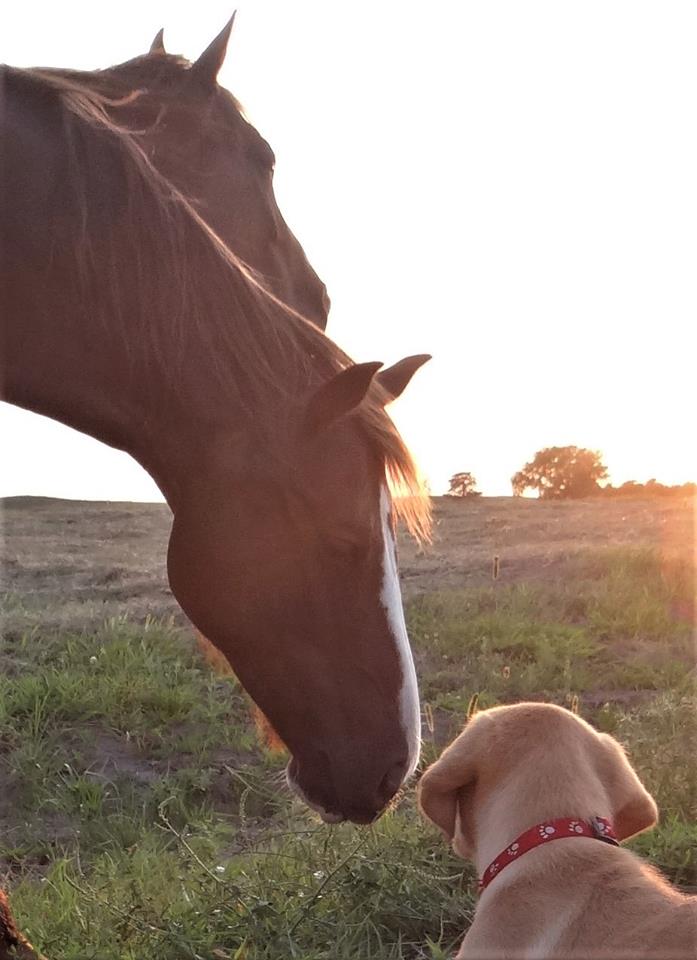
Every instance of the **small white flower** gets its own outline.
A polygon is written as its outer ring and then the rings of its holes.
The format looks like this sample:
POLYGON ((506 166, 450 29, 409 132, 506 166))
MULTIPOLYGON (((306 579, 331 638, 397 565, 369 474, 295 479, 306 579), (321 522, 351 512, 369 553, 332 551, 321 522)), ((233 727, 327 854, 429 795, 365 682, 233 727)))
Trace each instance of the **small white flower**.
POLYGON ((324 871, 320 870, 318 870, 313 873, 314 878, 320 880, 324 879, 326 875, 324 871))
POLYGON ((98 658, 94 655, 90 657, 89 661, 91 664, 95 664, 98 662, 98 658))
POLYGON ((215 867, 215 871, 219 874, 223 874, 225 872, 225 868, 223 865, 219 865, 215 867))

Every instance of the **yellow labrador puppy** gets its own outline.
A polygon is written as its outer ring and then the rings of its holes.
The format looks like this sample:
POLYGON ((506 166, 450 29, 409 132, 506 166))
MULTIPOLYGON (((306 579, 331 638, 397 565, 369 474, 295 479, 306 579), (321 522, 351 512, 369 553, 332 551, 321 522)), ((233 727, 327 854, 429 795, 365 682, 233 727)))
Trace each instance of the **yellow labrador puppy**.
POLYGON ((458 854, 475 861, 480 878, 480 896, 472 925, 463 942, 457 960, 642 960, 695 960, 697 956, 697 898, 679 894, 655 870, 616 843, 654 826, 658 808, 632 769, 620 745, 611 736, 599 733, 577 716, 554 705, 523 703, 481 711, 422 777, 419 787, 420 807, 425 816, 439 826, 458 854))

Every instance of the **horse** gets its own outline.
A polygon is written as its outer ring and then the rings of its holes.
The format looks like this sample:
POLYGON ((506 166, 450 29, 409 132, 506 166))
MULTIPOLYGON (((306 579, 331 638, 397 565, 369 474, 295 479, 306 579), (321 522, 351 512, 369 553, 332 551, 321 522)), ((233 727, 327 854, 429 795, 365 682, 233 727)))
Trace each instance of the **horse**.
POLYGON ((372 823, 418 764, 420 717, 416 678, 401 605, 394 532, 398 515, 417 536, 429 535, 429 501, 414 462, 384 407, 404 389, 427 355, 409 357, 385 370, 380 363, 355 363, 312 322, 269 290, 209 225, 190 199, 155 166, 141 136, 114 119, 114 99, 57 72, 2 68, 0 73, 3 260, 1 268, 0 399, 48 416, 129 453, 153 476, 174 513, 166 563, 172 592, 191 622, 223 653, 290 753, 287 782, 326 822, 372 823))
POLYGON ((310 265, 301 246, 278 210, 273 188, 275 157, 269 144, 246 119, 241 104, 216 81, 224 61, 235 15, 193 63, 164 51, 163 31, 159 31, 146 54, 103 70, 89 71, 40 67, 33 72, 100 95, 107 114, 118 125, 129 130, 154 167, 181 192, 219 237, 276 297, 325 330, 330 303, 325 286, 310 265))

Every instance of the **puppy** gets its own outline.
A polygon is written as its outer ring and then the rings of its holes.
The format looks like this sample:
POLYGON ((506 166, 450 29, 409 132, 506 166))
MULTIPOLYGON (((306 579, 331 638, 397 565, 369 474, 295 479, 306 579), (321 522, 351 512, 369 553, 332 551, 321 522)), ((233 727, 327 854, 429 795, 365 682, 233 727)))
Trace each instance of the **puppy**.
POLYGON ((423 776, 418 789, 421 812, 440 828, 460 856, 474 860, 480 877, 480 896, 472 925, 464 939, 456 960, 685 960, 697 958, 697 898, 679 894, 658 873, 612 839, 625 840, 655 825, 658 809, 630 765, 620 745, 610 735, 598 733, 578 716, 551 704, 523 703, 480 712, 423 776))

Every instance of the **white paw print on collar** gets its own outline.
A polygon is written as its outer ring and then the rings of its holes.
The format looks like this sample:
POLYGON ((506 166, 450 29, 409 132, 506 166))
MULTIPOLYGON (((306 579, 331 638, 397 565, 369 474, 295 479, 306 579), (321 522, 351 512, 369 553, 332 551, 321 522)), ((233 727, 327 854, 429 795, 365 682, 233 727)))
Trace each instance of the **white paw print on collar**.
POLYGON ((538 828, 538 832, 540 837, 544 840, 549 839, 556 833, 556 828, 550 824, 541 824, 538 828))

